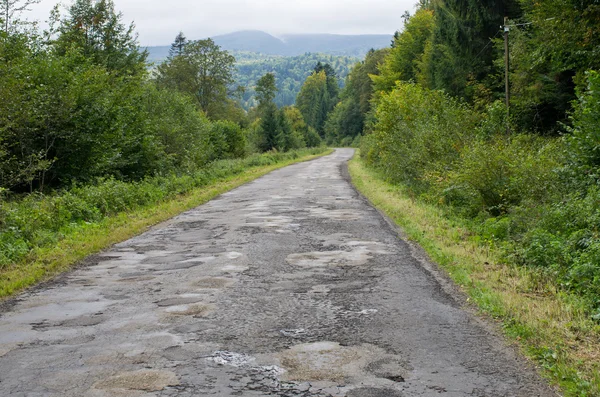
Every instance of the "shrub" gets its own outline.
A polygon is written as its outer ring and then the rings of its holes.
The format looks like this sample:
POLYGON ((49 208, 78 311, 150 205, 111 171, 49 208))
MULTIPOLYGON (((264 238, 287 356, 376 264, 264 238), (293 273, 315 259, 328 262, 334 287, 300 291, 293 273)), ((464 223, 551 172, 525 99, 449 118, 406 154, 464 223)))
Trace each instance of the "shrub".
POLYGON ((392 92, 384 94, 378 99, 375 115, 376 119, 372 139, 377 143, 369 147, 367 157, 372 163, 382 170, 384 174, 390 181, 406 183, 414 187, 423 184, 425 175, 447 169, 459 158, 462 149, 472 137, 479 118, 477 114, 469 109, 463 104, 440 91, 427 90, 416 84, 399 82, 392 92))

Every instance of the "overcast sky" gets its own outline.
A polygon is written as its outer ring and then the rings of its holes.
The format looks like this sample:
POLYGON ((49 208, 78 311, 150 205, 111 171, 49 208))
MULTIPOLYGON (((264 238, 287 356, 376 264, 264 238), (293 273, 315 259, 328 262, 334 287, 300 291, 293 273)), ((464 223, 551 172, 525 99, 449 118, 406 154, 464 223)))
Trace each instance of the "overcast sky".
MULTIPOLYGON (((122 11, 127 22, 135 21, 141 45, 169 45, 177 33, 182 30, 189 39, 197 39, 242 30, 262 30, 275 35, 289 33, 383 34, 392 34, 402 26, 401 15, 407 10, 413 11, 416 0, 115 0, 117 10, 122 11)), ((40 4, 33 6, 33 10, 27 14, 28 19, 47 20, 50 9, 60 0, 42 0, 40 4)), ((71 0, 63 0, 61 4, 71 4, 71 0)))

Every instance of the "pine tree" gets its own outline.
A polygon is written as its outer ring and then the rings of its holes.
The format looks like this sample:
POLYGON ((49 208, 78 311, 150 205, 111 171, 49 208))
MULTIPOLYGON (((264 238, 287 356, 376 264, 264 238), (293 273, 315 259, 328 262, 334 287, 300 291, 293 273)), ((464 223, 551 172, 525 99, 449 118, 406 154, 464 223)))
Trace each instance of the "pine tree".
POLYGON ((183 33, 184 32, 180 32, 176 37, 174 41, 171 45, 171 47, 169 51, 169 58, 173 58, 184 54, 185 46, 186 46, 188 42, 186 38, 183 33))
POLYGON ((277 113, 277 109, 275 105, 271 103, 266 106, 263 113, 260 124, 261 134, 263 138, 259 149, 264 152, 274 149, 279 148, 279 132, 280 128, 277 113))

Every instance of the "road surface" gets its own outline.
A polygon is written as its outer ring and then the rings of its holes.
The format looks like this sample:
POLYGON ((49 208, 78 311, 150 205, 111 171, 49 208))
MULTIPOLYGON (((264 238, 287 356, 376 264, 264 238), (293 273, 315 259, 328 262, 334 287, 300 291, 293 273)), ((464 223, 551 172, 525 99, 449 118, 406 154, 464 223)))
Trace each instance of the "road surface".
POLYGON ((451 287, 395 231, 382 216, 357 194, 344 176, 343 165, 354 152, 344 148, 327 157, 281 169, 196 208, 88 260, 76 270, 0 306, 0 396, 306 396, 390 397, 407 396, 554 396, 536 374, 483 322, 462 307, 451 287))

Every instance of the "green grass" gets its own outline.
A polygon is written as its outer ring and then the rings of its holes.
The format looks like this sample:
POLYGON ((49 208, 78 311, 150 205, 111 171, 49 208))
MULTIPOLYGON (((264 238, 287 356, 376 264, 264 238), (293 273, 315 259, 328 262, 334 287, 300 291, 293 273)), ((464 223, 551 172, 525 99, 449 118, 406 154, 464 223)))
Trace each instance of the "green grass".
MULTIPOLYGON (((277 169, 302 161, 307 161, 331 153, 333 150, 315 149, 283 154, 269 154, 238 160, 217 162, 208 170, 204 170, 201 178, 186 179, 175 192, 164 192, 166 183, 169 188, 173 188, 173 181, 163 178, 136 184, 118 184, 117 192, 103 193, 106 187, 81 187, 84 191, 75 197, 88 197, 91 191, 94 195, 103 194, 102 199, 94 198, 105 207, 100 211, 98 203, 90 209, 91 198, 82 201, 88 206, 84 212, 94 214, 94 220, 74 219, 72 207, 66 220, 51 219, 58 213, 64 213, 66 209, 56 203, 64 203, 63 197, 73 195, 69 192, 47 197, 35 197, 33 203, 21 201, 3 203, 5 218, 21 212, 22 229, 32 229, 22 231, 20 235, 44 236, 44 238, 19 238, 20 242, 27 240, 26 251, 16 261, 0 266, 0 298, 10 297, 26 288, 51 278, 69 269, 89 255, 99 252, 114 244, 128 239, 145 231, 150 227, 206 202, 219 195, 277 169), (128 202, 122 196, 132 196, 128 202), (40 222, 38 218, 44 218, 47 222, 40 222), (113 208, 122 208, 119 212, 113 208)), ((0 223, 4 230, 0 230, 0 236, 9 229, 5 221, 0 223)), ((20 223, 8 230, 17 229, 20 223)))
POLYGON ((565 396, 600 396, 600 326, 589 317, 580 298, 566 294, 553 285, 545 285, 540 289, 540 276, 535 270, 502 264, 493 248, 478 241, 468 223, 450 214, 441 207, 423 202, 410 196, 403 187, 385 182, 377 172, 367 167, 357 154, 350 163, 349 168, 353 183, 359 191, 403 229, 408 238, 422 246, 428 254, 461 288, 468 295, 468 301, 476 306, 481 313, 496 320, 508 338, 518 343, 524 353, 537 364, 541 372, 552 384, 557 385, 565 396))

